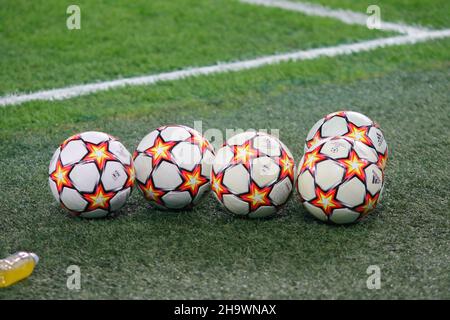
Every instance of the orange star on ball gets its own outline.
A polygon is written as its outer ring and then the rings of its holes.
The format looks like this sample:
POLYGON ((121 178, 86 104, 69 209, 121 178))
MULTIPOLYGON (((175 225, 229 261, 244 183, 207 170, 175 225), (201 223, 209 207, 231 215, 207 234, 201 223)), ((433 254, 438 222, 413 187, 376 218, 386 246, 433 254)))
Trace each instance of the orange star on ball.
POLYGON ((338 208, 342 208, 342 206, 336 198, 335 200, 336 194, 337 189, 332 189, 327 192, 326 192, 322 190, 318 187, 316 187, 316 197, 315 199, 311 201, 311 204, 322 209, 326 215, 330 215, 334 209, 338 208))
POLYGON ((73 185, 69 177, 70 172, 72 168, 72 166, 63 166, 61 162, 61 160, 58 160, 56 164, 55 170, 50 174, 50 179, 55 182, 58 192, 61 193, 63 188, 66 187, 73 187, 73 185))
POLYGON ((116 193, 114 192, 105 192, 101 183, 95 189, 93 193, 88 194, 84 194, 84 199, 88 201, 88 204, 87 211, 91 211, 96 209, 100 209, 109 210, 110 208, 110 200, 114 197, 116 193))
POLYGON ((116 158, 108 149, 109 143, 106 141, 98 144, 90 143, 86 143, 86 146, 88 150, 88 154, 83 158, 83 161, 94 161, 97 165, 100 170, 103 170, 108 160, 116 160, 116 158))
POLYGON ((166 142, 159 136, 158 136, 154 143, 154 145, 145 151, 145 153, 152 157, 152 161, 153 167, 156 167, 162 160, 166 160, 170 161, 172 158, 170 151, 176 145, 175 141, 166 142))
POLYGON ((190 191, 193 196, 197 194, 200 187, 208 182, 208 179, 207 179, 201 175, 201 165, 197 165, 193 171, 181 170, 181 175, 183 179, 183 182, 179 189, 184 191, 186 190, 190 191))
POLYGON ((271 190, 271 187, 260 188, 253 182, 251 182, 250 187, 250 191, 246 194, 240 196, 242 200, 247 201, 250 205, 251 211, 255 211, 257 209, 262 206, 267 206, 271 205, 271 202, 268 196, 271 190))

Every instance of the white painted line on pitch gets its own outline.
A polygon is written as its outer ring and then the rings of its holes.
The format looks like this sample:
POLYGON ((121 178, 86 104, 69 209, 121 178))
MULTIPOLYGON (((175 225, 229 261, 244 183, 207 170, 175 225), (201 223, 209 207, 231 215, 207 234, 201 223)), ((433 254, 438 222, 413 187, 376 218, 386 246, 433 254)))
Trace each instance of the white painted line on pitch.
MULTIPOLYGON (((362 25, 366 26, 368 17, 367 15, 349 10, 341 9, 333 9, 316 4, 314 4, 303 2, 295 2, 283 0, 240 0, 240 2, 244 3, 264 6, 281 8, 282 9, 300 12, 307 15, 333 18, 347 24, 358 25, 362 25)), ((405 34, 414 34, 424 32, 430 30, 420 27, 415 27, 397 23, 393 23, 381 21, 380 30, 387 31, 392 31, 405 34)))
POLYGON ((321 57, 331 57, 373 50, 382 47, 416 43, 434 39, 450 37, 450 29, 432 31, 410 35, 404 35, 335 46, 331 47, 326 47, 261 57, 249 60, 219 64, 152 75, 135 77, 102 82, 68 87, 43 91, 27 94, 13 95, 0 97, 0 106, 15 105, 31 101, 42 100, 47 100, 47 101, 68 99, 93 93, 126 86, 150 85, 160 82, 171 81, 196 76, 238 71, 258 68, 263 66, 276 64, 281 62, 307 60, 315 59, 321 57))

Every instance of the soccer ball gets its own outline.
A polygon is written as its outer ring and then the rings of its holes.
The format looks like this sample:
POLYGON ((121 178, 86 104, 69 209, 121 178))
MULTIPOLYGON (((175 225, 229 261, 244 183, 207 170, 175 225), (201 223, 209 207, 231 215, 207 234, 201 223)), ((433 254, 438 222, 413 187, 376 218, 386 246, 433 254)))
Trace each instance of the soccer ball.
POLYGON ((151 204, 160 209, 187 209, 192 207, 200 201, 204 194, 210 190, 210 172, 214 151, 212 145, 194 129, 180 125, 169 125, 160 127, 153 131, 143 138, 134 154, 134 160, 138 185, 144 196, 151 204))
POLYGON ((89 218, 97 218, 104 217, 123 207, 131 193, 134 184, 135 176, 133 163, 131 155, 119 141, 110 135, 100 132, 85 132, 70 137, 63 142, 55 152, 50 162, 49 171, 49 182, 52 193, 57 201, 74 215, 89 218))
POLYGON ((328 137, 339 136, 348 137, 363 143, 377 152, 378 156, 378 165, 384 170, 387 161, 388 153, 388 148, 382 132, 378 124, 374 122, 366 116, 360 113, 351 111, 338 111, 328 115, 316 122, 309 132, 306 138, 305 151, 317 144, 323 139, 328 137))
POLYGON ((321 220, 338 224, 352 223, 364 217, 376 207, 382 191, 384 175, 382 169, 379 165, 376 151, 359 141, 343 137, 333 137, 324 140, 311 148, 306 152, 300 162, 297 174, 297 190, 305 208, 315 217, 321 220))
POLYGON ((294 183, 294 159, 287 147, 278 139, 265 133, 248 131, 234 136, 227 141, 222 148, 218 150, 211 173, 212 189, 218 201, 231 213, 242 217, 257 218, 267 217, 275 214, 287 201, 291 193, 294 183))

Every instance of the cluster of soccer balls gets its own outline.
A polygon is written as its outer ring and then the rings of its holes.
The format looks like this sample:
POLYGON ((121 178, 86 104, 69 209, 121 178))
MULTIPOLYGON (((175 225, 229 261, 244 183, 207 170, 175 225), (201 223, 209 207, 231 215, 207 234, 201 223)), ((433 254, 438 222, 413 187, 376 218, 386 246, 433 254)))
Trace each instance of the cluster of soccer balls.
POLYGON ((133 155, 114 137, 100 132, 86 132, 72 136, 63 142, 54 153, 49 166, 49 182, 52 193, 58 202, 76 216, 95 218, 107 216, 123 207, 136 184, 144 196, 153 206, 161 209, 180 210, 191 208, 199 202, 211 189, 217 200, 231 213, 238 216, 254 218, 273 216, 285 205, 295 186, 306 209, 314 216, 322 220, 337 223, 350 223, 358 220, 375 208, 382 191, 387 152, 387 146, 379 126, 363 115, 355 112, 338 112, 326 116, 315 124, 307 136, 304 155, 301 160, 296 175, 293 155, 279 139, 266 133, 249 131, 233 136, 215 153, 212 146, 200 133, 189 127, 180 125, 168 125, 157 128, 142 139, 133 155))
POLYGON ((364 115, 350 111, 339 111, 326 116, 314 124, 307 136, 305 146, 305 152, 300 162, 297 172, 296 186, 301 200, 304 206, 312 215, 321 220, 338 224, 352 223, 361 219, 374 209, 380 199, 384 184, 384 171, 388 155, 387 145, 382 132, 377 124, 364 115))

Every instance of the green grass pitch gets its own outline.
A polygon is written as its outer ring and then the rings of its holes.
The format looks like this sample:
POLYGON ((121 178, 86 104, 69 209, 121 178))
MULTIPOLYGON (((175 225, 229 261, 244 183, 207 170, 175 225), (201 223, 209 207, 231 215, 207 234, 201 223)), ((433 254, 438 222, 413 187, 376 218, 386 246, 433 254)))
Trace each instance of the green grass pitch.
MULTIPOLYGON (((21 250, 36 252, 42 259, 32 277, 7 289, 0 289, 0 299, 70 299, 139 298, 156 299, 227 298, 318 299, 450 298, 450 185, 449 170, 450 148, 450 39, 392 47, 345 56, 279 64, 249 71, 186 79, 149 86, 129 87, 62 101, 41 101, 0 108, 0 257, 21 250), (204 128, 280 129, 280 139, 294 152, 297 163, 301 156, 306 132, 325 113, 349 108, 363 113, 380 123, 390 148, 383 199, 378 209, 363 222, 349 226, 330 226, 315 220, 305 212, 295 194, 289 201, 281 217, 264 221, 235 219, 224 213, 211 195, 191 211, 170 213, 152 210, 136 189, 118 218, 97 220, 70 218, 54 201, 47 184, 47 165, 58 144, 72 134, 88 130, 104 131, 117 136, 131 152, 144 135, 159 125, 172 122, 192 126, 201 119, 204 128), (81 267, 82 290, 68 291, 66 268, 74 264, 81 267), (366 289, 368 265, 381 266, 381 290, 366 289)), ((80 1, 83 29, 69 32, 65 26, 65 4, 59 1, 2 1, 0 19, 0 95, 44 89, 212 64, 218 61, 242 60, 264 55, 392 36, 388 33, 282 10, 241 4, 235 1, 159 1, 119 1, 113 6, 105 2, 80 1)), ((394 0, 386 5, 390 20, 441 28, 449 27, 448 10, 438 10, 449 1, 430 1, 426 11, 418 1, 394 0)), ((353 6, 346 0, 323 1, 322 5, 363 11, 370 3, 353 6)))

